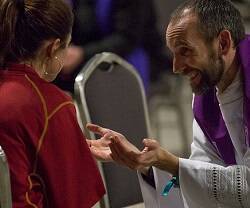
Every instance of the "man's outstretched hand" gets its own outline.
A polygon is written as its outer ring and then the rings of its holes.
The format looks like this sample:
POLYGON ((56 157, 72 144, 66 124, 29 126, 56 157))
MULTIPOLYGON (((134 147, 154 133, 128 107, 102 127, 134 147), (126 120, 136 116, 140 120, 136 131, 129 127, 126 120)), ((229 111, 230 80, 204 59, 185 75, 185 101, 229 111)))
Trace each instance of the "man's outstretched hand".
POLYGON ((163 149, 157 141, 153 139, 143 139, 144 149, 141 151, 135 150, 131 148, 131 144, 127 141, 126 143, 118 137, 114 137, 109 145, 111 152, 111 156, 114 161, 121 161, 127 166, 132 169, 142 171, 146 176, 147 174, 148 167, 153 166, 166 171, 174 175, 178 175, 179 163, 179 158, 175 156, 169 152, 163 149))

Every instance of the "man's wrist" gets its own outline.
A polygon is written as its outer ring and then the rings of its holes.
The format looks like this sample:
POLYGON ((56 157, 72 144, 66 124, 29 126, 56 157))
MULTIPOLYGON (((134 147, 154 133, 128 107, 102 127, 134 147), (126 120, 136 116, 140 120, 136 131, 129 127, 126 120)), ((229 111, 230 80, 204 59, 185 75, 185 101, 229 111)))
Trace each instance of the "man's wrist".
POLYGON ((164 150, 165 149, 161 149, 158 156, 158 160, 154 166, 155 166, 160 169, 164 170, 175 176, 178 175, 179 169, 179 158, 174 155, 173 154, 169 152, 164 150))

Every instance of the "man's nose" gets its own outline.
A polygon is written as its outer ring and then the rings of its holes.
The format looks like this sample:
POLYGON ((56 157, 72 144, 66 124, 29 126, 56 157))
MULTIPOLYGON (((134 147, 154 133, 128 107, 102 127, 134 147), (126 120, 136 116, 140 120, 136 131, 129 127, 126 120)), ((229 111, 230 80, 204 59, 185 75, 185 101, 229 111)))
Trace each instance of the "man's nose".
POLYGON ((183 72, 185 68, 186 64, 185 63, 185 58, 183 57, 175 56, 173 59, 173 72, 178 74, 183 72))

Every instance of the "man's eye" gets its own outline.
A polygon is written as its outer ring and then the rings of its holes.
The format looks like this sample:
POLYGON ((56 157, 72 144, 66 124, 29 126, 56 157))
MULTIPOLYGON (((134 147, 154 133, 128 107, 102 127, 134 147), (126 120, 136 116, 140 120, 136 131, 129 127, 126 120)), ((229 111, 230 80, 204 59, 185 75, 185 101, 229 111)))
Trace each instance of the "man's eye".
POLYGON ((183 47, 179 49, 179 54, 182 56, 188 56, 190 54, 191 50, 189 48, 183 47))

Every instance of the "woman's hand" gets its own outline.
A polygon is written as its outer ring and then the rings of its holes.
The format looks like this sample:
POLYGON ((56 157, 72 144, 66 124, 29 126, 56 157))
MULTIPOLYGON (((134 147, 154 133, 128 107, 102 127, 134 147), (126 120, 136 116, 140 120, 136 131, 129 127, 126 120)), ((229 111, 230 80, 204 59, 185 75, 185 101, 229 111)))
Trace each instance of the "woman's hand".
POLYGON ((111 153, 109 146, 109 142, 108 144, 109 139, 103 137, 97 140, 87 140, 88 145, 92 154, 97 160, 107 162, 113 161, 110 154, 112 154, 111 153))
MULTIPOLYGON (((101 138, 97 140, 87 140, 87 142, 91 151, 91 152, 96 159, 102 161, 107 161, 105 162, 113 161, 112 157, 111 156, 111 151, 109 146, 113 138, 118 137, 123 140, 126 141, 126 139, 123 135, 119 133, 106 128, 104 128, 95 124, 91 124, 89 122, 86 126, 87 129, 92 132, 101 136, 101 138)), ((118 162, 119 161, 115 161, 117 162, 120 164, 122 164, 118 162)))

